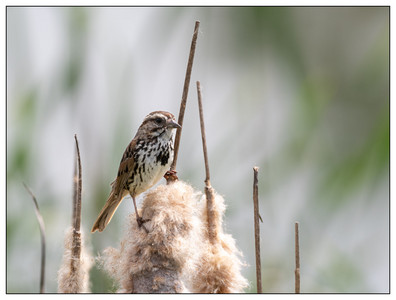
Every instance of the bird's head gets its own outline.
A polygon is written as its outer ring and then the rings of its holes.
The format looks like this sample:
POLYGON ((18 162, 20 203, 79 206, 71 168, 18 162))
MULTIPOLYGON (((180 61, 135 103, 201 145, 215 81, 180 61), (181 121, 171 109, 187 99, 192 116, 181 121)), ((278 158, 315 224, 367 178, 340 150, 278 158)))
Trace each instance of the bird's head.
POLYGON ((154 111, 147 115, 143 121, 143 122, 139 128, 139 132, 140 131, 149 136, 162 136, 165 134, 169 139, 172 135, 173 129, 182 128, 176 121, 174 115, 168 112, 162 111, 154 111))

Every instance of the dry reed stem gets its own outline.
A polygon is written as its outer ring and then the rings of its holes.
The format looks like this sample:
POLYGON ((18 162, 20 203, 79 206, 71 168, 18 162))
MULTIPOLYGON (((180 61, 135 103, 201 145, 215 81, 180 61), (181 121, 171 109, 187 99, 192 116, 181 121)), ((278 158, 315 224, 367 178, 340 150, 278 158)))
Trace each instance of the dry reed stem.
POLYGON ((72 225, 66 232, 64 240, 64 253, 61 267, 58 271, 58 293, 85 293, 89 292, 89 270, 92 265, 92 259, 83 246, 83 240, 81 230, 81 223, 82 181, 82 171, 79 147, 77 135, 74 135, 75 140, 76 152, 73 179, 73 198, 72 225))
POLYGON ((214 189, 211 187, 205 128, 202 100, 201 86, 199 81, 196 82, 197 88, 200 124, 206 176, 205 181, 205 198, 201 202, 206 203, 206 207, 202 209, 202 220, 204 220, 207 226, 203 230, 202 240, 200 243, 200 256, 191 276, 191 290, 196 293, 235 293, 242 292, 247 285, 246 279, 242 277, 240 270, 243 264, 238 258, 241 254, 236 247, 235 242, 231 235, 224 234, 222 227, 225 208, 223 197, 215 193, 214 189))
POLYGON ((44 221, 40 213, 38 204, 36 198, 32 192, 24 182, 23 184, 24 186, 27 191, 31 196, 35 206, 35 212, 39 225, 41 240, 41 259, 40 280, 40 293, 44 293, 45 270, 46 241, 45 234, 45 228, 44 221))
POLYGON ((256 267, 256 271, 257 289, 257 293, 262 293, 262 286, 261 269, 260 246, 260 228, 259 221, 260 217, 259 213, 258 194, 258 167, 254 167, 253 169, 254 173, 253 193, 254 211, 254 225, 255 241, 255 245, 256 267))
MULTIPOLYGON (((79 147, 78 142, 77 135, 75 135, 76 157, 76 161, 73 180, 74 191, 73 200, 73 216, 72 220, 73 226, 73 238, 72 259, 75 260, 79 260, 81 255, 81 234, 80 230, 81 222, 81 204, 82 182, 82 171, 80 155, 79 147)), ((73 262, 70 266, 73 267, 73 262)))
POLYGON ((78 141, 77 137, 76 133, 74 136, 75 140, 76 152, 76 162, 74 172, 73 185, 74 189, 73 202, 73 220, 74 228, 77 232, 78 231, 80 230, 81 218, 81 203, 82 181, 82 171, 80 154, 78 141))
POLYGON ((209 239, 213 244, 217 238, 218 227, 216 229, 216 224, 214 220, 215 216, 214 215, 214 191, 211 186, 210 179, 209 164, 208 159, 206 139, 203 110, 202 101, 201 86, 199 81, 196 82, 197 88, 198 100, 200 123, 201 133, 203 150, 206 176, 205 181, 205 191, 207 207, 207 222, 209 239))
MULTIPOLYGON (((200 22, 196 21, 193 35, 190 50, 188 62, 186 72, 183 91, 178 119, 178 124, 182 127, 177 129, 175 140, 174 149, 174 158, 172 164, 170 168, 171 171, 175 171, 177 162, 179 148, 181 135, 183 126, 184 113, 185 111, 188 93, 193 63, 194 57, 200 22)), ((172 181, 171 179, 168 183, 172 181)))
POLYGON ((197 88, 198 100, 199 110, 200 122, 201 132, 203 151, 204 155, 205 169, 206 177, 205 182, 209 187, 210 185, 210 177, 209 166, 207 150, 206 139, 205 128, 203 110, 202 103, 202 99, 201 86, 199 81, 196 82, 197 88))
POLYGON ((297 222, 295 222, 295 293, 300 293, 300 262, 299 243, 299 223, 297 222))

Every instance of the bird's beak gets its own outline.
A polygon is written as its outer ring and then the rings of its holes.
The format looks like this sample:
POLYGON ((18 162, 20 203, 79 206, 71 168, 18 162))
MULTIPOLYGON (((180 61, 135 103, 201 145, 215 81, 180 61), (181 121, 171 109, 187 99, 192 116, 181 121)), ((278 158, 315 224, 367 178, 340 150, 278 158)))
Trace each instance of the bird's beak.
POLYGON ((167 119, 166 125, 167 127, 172 128, 181 128, 181 127, 177 122, 172 119, 168 120, 167 119))

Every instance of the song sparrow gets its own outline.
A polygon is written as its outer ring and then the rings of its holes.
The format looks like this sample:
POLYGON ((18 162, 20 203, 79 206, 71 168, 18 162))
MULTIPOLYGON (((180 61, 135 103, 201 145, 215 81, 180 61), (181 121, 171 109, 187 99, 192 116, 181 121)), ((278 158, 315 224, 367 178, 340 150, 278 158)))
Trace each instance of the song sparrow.
MULTIPOLYGON (((145 221, 139 216, 136 205, 135 198, 140 194, 147 190, 157 183, 164 175, 168 171, 173 159, 173 129, 182 128, 175 120, 173 114, 163 111, 155 111, 146 116, 139 128, 135 136, 126 149, 121 160, 116 179, 112 183, 112 189, 107 201, 100 213, 92 228, 91 232, 95 232, 96 230, 103 231, 109 222, 123 198, 129 194, 132 197, 138 224, 140 228, 145 221)), ((143 226, 146 231, 148 230, 143 226)))

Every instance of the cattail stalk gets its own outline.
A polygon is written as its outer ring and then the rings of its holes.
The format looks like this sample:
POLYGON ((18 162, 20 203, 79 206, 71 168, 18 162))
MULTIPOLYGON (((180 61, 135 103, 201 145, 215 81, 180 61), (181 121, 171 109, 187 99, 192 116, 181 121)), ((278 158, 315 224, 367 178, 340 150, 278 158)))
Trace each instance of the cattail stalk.
MULTIPOLYGON (((80 154, 78 140, 75 134, 76 157, 77 159, 74 172, 74 180, 73 210, 73 228, 74 226, 73 235, 73 244, 74 246, 72 250, 72 260, 80 260, 81 254, 81 234, 80 230, 81 222, 81 204, 82 182, 82 171, 80 154)), ((70 266, 74 266, 73 262, 70 266)))
POLYGON ((255 241, 255 245, 256 265, 256 269, 257 289, 257 293, 262 293, 262 288, 261 269, 260 246, 260 230, 259 221, 260 217, 259 213, 258 194, 258 167, 253 167, 254 173, 253 193, 254 211, 254 223, 255 241))
POLYGON ((300 262, 299 243, 299 223, 297 222, 295 222, 295 293, 300 293, 300 262))
POLYGON ((46 245, 45 228, 44 221, 40 213, 38 204, 36 198, 32 192, 27 186, 27 185, 23 183, 24 186, 27 191, 31 196, 34 203, 35 209, 36 218, 37 218, 39 225, 41 240, 41 259, 40 280, 40 293, 44 293, 45 270, 45 265, 46 245))
POLYGON ((89 292, 89 270, 92 265, 92 260, 85 249, 83 248, 81 228, 81 216, 82 184, 82 171, 80 154, 77 136, 75 134, 76 158, 73 179, 73 202, 72 225, 66 232, 64 240, 64 250, 63 261, 59 270, 58 271, 58 293, 84 293, 89 292))
POLYGON ((197 81, 197 88, 199 111, 202 142, 204 157, 206 178, 205 179, 205 195, 200 202, 202 206, 202 220, 207 227, 202 228, 201 241, 199 241, 198 259, 195 268, 190 272, 191 284, 191 291, 195 293, 235 293, 242 292, 243 288, 247 286, 247 280, 240 274, 240 269, 243 264, 238 257, 241 254, 236 247, 234 239, 229 235, 224 233, 222 226, 225 207, 223 197, 215 193, 214 189, 211 187, 208 156, 207 152, 206 139, 202 101, 201 86, 199 81, 197 81))
MULTIPOLYGON (((189 88, 190 81, 195 52, 196 44, 199 28, 200 22, 196 21, 193 35, 190 50, 188 62, 186 72, 183 90, 178 119, 178 124, 183 127, 183 122, 186 105, 189 88)), ((174 149, 174 158, 172 164, 170 168, 171 171, 175 171, 176 167, 180 142, 182 127, 177 129, 175 140, 174 149)))
POLYGON ((214 191, 211 186, 210 179, 209 164, 207 150, 205 129, 203 112, 202 99, 201 86, 199 81, 196 82, 197 87, 198 101, 200 121, 201 134, 205 166, 205 171, 206 175, 205 182, 205 191, 207 207, 207 220, 209 240, 214 244, 217 234, 218 230, 216 222, 214 220, 215 216, 214 215, 214 191))
POLYGON ((210 186, 210 177, 209 166, 207 150, 206 139, 205 128, 203 112, 202 101, 202 97, 200 81, 196 82, 197 87, 198 101, 199 109, 200 123, 202 142, 203 150, 205 166, 205 170, 206 176, 205 183, 210 186))

